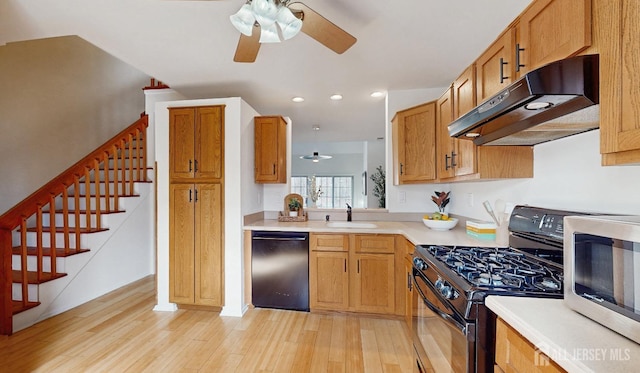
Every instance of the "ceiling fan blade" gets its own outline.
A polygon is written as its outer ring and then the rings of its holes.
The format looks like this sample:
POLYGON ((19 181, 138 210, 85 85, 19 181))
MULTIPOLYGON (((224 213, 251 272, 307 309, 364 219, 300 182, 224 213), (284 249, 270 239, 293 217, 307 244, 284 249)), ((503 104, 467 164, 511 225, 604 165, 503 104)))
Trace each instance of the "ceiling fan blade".
POLYGON ((260 37, 261 32, 260 27, 254 25, 251 36, 247 36, 243 34, 241 34, 234 57, 235 62, 251 63, 255 62, 261 44, 259 43, 260 37))
POLYGON ((328 48, 339 54, 343 53, 351 47, 357 40, 356 38, 322 16, 304 4, 299 2, 295 2, 288 5, 290 9, 302 11, 303 15, 302 31, 328 48))

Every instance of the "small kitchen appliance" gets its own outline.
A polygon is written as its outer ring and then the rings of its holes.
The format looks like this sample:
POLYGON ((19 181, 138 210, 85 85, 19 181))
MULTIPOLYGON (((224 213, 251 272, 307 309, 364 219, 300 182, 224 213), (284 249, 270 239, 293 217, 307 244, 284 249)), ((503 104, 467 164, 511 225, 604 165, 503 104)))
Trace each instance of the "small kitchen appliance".
POLYGON ((565 302, 569 307, 640 344, 640 216, 594 216, 592 217, 575 217, 567 218, 564 232, 565 292, 565 302))
POLYGON ((425 372, 429 368, 437 372, 492 372, 495 358, 495 315, 483 304, 487 295, 501 295, 558 298, 563 298, 563 217, 579 213, 524 206, 515 206, 509 222, 509 247, 472 247, 425 245, 417 245, 413 257, 412 283, 413 289, 413 305, 412 326, 417 365, 425 372))

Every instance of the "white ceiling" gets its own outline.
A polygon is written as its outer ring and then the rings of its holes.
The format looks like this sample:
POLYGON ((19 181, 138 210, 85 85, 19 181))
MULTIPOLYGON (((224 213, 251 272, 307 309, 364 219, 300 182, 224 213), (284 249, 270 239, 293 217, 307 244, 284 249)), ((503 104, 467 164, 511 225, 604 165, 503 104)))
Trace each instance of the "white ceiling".
POLYGON ((390 91, 448 86, 498 35, 528 4, 531 0, 323 0, 307 0, 303 2, 357 38, 357 44, 340 56, 302 33, 284 43, 262 45, 255 64, 240 64, 232 61, 239 35, 228 19, 244 4, 243 0, 186 1, 182 0, 1 0, 0 5, 0 45, 10 42, 65 35, 77 35, 192 98, 240 96, 263 115, 278 114, 291 117, 295 141, 337 141, 371 140, 384 135, 384 98, 372 99, 369 94, 376 90, 390 91), (345 98, 338 102, 330 101, 329 95, 341 93, 345 98), (299 105, 290 101, 293 96, 302 96, 307 100, 299 105), (315 135, 310 127, 317 124, 323 129, 315 135))

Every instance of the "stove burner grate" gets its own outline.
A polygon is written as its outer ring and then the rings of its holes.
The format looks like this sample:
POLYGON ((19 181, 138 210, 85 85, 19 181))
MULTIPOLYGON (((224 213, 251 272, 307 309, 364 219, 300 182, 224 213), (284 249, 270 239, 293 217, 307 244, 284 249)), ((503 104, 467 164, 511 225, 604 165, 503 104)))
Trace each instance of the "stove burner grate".
POLYGON ((465 279, 471 284, 480 288, 499 289, 512 291, 545 292, 559 293, 562 289, 562 276, 561 271, 523 253, 508 249, 469 247, 449 247, 433 245, 428 247, 427 251, 453 271, 465 279))

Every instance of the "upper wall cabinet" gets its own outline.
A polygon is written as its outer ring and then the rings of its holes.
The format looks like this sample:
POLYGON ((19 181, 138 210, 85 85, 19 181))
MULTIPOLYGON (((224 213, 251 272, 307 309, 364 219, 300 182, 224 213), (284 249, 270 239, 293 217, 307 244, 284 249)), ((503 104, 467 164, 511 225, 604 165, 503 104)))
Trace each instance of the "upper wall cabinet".
POLYGON ((282 116, 263 116, 254 118, 255 132, 255 183, 286 183, 287 179, 286 164, 287 157, 286 150, 286 122, 282 116))
POLYGON ((394 169, 394 185, 404 184, 427 183, 436 179, 436 105, 434 101, 411 108, 397 112, 392 121, 392 134, 394 169))
POLYGON ((479 103, 507 86, 513 81, 513 73, 512 71, 515 42, 515 28, 511 27, 504 32, 475 62, 476 68, 476 81, 477 99, 479 103))
POLYGON ((640 40, 640 1, 623 1, 600 0, 594 1, 595 7, 594 15, 598 15, 596 26, 600 27, 597 34, 600 44, 600 77, 600 127, 602 162, 605 165, 640 164, 640 60, 639 56, 640 40))
POLYGON ((536 0, 522 14, 518 23, 517 42, 514 52, 514 66, 516 74, 520 75, 554 61, 572 56, 591 45, 592 38, 591 9, 591 0, 536 0))
POLYGON ((170 164, 170 178, 172 182, 184 180, 193 182, 194 180, 213 181, 219 181, 222 177, 223 168, 222 163, 224 148, 223 144, 224 136, 223 132, 224 124, 224 106, 209 106, 205 107, 169 108, 170 164))
POLYGON ((520 15, 476 61, 477 85, 476 83, 478 104, 507 86, 525 73, 551 62, 575 55, 591 45, 591 0, 536 0, 520 15))

